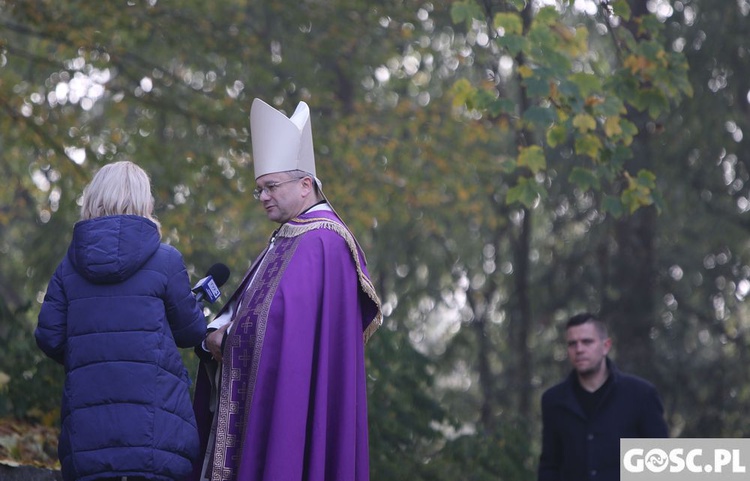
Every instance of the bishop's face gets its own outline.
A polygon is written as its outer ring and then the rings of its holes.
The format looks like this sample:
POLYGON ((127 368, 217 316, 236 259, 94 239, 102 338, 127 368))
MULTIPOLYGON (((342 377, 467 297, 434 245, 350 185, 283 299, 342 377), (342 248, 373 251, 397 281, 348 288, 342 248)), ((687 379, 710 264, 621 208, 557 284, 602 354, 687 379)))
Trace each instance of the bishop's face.
POLYGON ((587 377, 597 373, 605 368, 606 361, 606 357, 611 347, 611 339, 602 336, 593 322, 588 322, 568 328, 566 332, 566 338, 568 358, 579 376, 583 377, 587 377))
POLYGON ((305 178, 295 177, 285 172, 267 174, 258 178, 256 182, 259 194, 258 199, 263 206, 269 219, 278 223, 285 223, 304 211, 308 189, 303 186, 305 178))

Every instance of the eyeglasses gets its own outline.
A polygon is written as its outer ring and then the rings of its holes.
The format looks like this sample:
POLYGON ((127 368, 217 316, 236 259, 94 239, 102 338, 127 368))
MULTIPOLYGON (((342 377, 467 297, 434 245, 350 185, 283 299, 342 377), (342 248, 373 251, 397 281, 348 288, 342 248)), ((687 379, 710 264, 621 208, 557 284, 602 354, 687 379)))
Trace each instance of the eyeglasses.
POLYGON ((253 195, 256 200, 259 200, 261 195, 265 193, 271 196, 277 188, 283 184, 291 182, 300 180, 305 177, 301 177, 299 178, 295 178, 280 182, 269 183, 263 187, 256 187, 253 191, 253 195))

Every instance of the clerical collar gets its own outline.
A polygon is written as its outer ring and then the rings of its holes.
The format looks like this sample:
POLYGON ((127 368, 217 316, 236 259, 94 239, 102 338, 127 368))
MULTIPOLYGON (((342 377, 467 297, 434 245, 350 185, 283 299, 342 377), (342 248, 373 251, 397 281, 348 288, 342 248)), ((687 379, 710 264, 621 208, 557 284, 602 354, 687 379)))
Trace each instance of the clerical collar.
MULTIPOLYGON (((310 212, 323 211, 334 211, 327 202, 326 200, 321 200, 300 214, 298 215, 303 215, 310 212)), ((275 242, 278 233, 282 226, 279 226, 272 234, 269 242, 272 247, 275 242)))
POLYGON ((321 211, 321 210, 332 211, 332 209, 325 199, 323 199, 318 202, 312 206, 302 213, 303 214, 310 212, 321 211))

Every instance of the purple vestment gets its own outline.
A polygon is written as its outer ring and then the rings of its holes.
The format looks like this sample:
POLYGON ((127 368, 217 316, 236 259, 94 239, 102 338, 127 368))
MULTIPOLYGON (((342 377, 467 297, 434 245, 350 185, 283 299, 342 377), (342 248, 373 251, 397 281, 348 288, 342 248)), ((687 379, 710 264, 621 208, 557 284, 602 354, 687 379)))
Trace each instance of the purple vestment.
MULTIPOLYGON (((364 362, 364 343, 382 321, 379 300, 369 279, 363 254, 351 233, 332 211, 315 211, 300 216, 281 226, 275 235, 273 243, 254 263, 230 301, 238 306, 223 352, 224 361, 218 393, 218 408, 211 427, 211 414, 207 412, 207 378, 202 364, 197 382, 195 405, 204 444, 211 432, 216 442, 206 448, 210 454, 206 473, 209 480, 270 481, 368 481, 369 475, 366 382, 364 362)), ((203 467, 196 466, 195 480, 203 467)))

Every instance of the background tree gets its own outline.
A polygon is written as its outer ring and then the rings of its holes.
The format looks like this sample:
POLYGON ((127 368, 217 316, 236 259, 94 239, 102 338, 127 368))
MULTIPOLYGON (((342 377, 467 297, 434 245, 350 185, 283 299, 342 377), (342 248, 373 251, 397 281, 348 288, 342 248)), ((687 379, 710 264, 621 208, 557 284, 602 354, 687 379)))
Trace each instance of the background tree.
POLYGON ((290 113, 300 99, 312 106, 318 172, 328 196, 364 245, 387 319, 368 347, 372 479, 529 479, 534 473, 539 439, 538 396, 568 372, 560 325, 577 310, 600 310, 612 323, 617 363, 654 381, 663 395, 674 436, 740 436, 748 430, 742 408, 748 399, 746 298, 750 288, 746 228, 748 164, 743 132, 748 129, 748 8, 741 2, 679 1, 449 1, 389 0, 382 2, 331 0, 284 5, 271 1, 132 1, 124 4, 35 0, 0 2, 0 168, 0 340, 0 413, 55 425, 61 370, 39 354, 31 336, 46 282, 65 251, 78 210, 80 192, 99 165, 129 157, 151 173, 165 240, 180 248, 196 277, 218 260, 231 266, 230 290, 265 243, 272 228, 249 196, 254 184, 247 118, 252 98, 259 97, 290 113))

